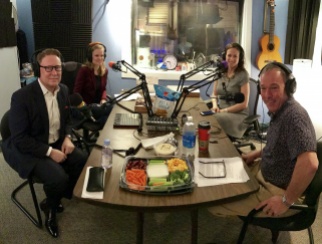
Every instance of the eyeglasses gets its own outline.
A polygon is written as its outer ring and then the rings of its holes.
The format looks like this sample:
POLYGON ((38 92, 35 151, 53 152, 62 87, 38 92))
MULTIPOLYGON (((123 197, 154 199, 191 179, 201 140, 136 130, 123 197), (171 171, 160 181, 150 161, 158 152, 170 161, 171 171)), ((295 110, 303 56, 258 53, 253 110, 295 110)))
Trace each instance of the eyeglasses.
POLYGON ((53 66, 43 66, 39 65, 40 67, 45 69, 46 72, 51 72, 54 68, 55 70, 56 71, 61 71, 62 70, 62 66, 61 65, 53 66))

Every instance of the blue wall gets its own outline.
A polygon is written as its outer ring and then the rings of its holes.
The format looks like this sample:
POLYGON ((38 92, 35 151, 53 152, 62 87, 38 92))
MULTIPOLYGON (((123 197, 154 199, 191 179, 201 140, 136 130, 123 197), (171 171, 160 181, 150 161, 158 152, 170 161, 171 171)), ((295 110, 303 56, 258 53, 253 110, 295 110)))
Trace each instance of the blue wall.
MULTIPOLYGON (((119 10, 125 0, 120 1, 111 1, 101 0, 95 0, 93 3, 92 14, 93 40, 103 42, 107 47, 107 52, 106 63, 113 61, 122 60, 122 42, 123 34, 121 28, 125 13, 119 10)), ((263 33, 264 5, 266 1, 253 0, 252 32, 245 34, 252 35, 251 54, 251 69, 250 76, 257 79, 259 71, 256 65, 256 57, 260 50, 258 42, 263 33)), ((281 44, 279 50, 279 51, 284 60, 284 54, 286 35, 287 22, 288 0, 275 0, 275 33, 280 39, 281 44)), ((20 26, 26 33, 28 40, 28 47, 30 57, 34 50, 34 45, 31 14, 30 0, 17 0, 17 6, 20 26)), ((111 94, 119 93, 123 89, 127 89, 135 86, 135 81, 132 79, 122 79, 120 72, 109 72, 109 81, 110 85, 108 88, 111 94)), ((266 115, 266 109, 264 105, 259 107, 259 114, 266 115)), ((166 82, 167 85, 177 83, 177 81, 173 81, 171 82, 166 82)), ((164 86, 165 82, 161 80, 160 84, 164 86)), ((264 117, 264 123, 269 119, 264 117)), ((205 91, 206 87, 201 90, 205 91)))
MULTIPOLYGON (((251 55, 252 65, 251 76, 255 79, 258 75, 259 71, 256 65, 256 57, 260 51, 259 46, 259 41, 263 34, 264 4, 265 1, 261 1, 253 0, 253 7, 252 30, 252 45, 252 51, 251 55)), ((279 52, 282 56, 282 60, 284 60, 285 52, 284 53, 285 47, 287 26, 288 4, 288 0, 276 0, 275 3, 276 4, 275 9, 275 35, 280 39, 280 43, 279 52)), ((269 28, 268 24, 266 28, 269 28)))
MULTIPOLYGON (((116 38, 108 38, 117 35, 114 30, 122 20, 122 12, 119 13, 118 17, 111 23, 108 22, 107 16, 110 10, 112 12, 116 10, 110 5, 115 4, 112 0, 106 5, 107 0, 95 0, 93 3, 92 15, 93 27, 93 40, 97 40, 101 41, 107 45, 108 52, 106 62, 110 61, 121 60, 122 48, 118 42, 115 42, 116 38)), ((258 42, 263 33, 264 5, 266 1, 253 0, 253 5, 252 32, 247 34, 252 35, 252 47, 251 60, 252 62, 251 77, 256 78, 259 72, 255 64, 257 55, 259 51, 259 46, 258 42)), ((34 51, 34 44, 32 24, 31 5, 30 0, 17 0, 17 5, 19 20, 19 27, 26 32, 28 43, 28 47, 29 57, 34 51)), ((287 20, 288 0, 275 0, 275 33, 280 39, 281 43, 279 51, 283 59, 284 57, 284 53, 286 36, 287 20)), ((110 72, 110 78, 114 80, 117 79, 121 79, 121 74, 113 72, 110 72)), ((127 82, 115 82, 118 91, 120 91, 127 82)), ((123 31, 119 29, 118 32, 123 31)))

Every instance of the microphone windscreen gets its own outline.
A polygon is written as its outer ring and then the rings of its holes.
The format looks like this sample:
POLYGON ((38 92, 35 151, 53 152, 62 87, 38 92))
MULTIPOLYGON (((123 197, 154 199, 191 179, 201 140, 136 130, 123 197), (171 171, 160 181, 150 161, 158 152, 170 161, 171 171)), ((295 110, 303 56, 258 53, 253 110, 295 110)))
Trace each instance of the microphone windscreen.
POLYGON ((228 63, 225 59, 223 62, 222 60, 219 66, 220 69, 227 69, 228 67, 228 63))
POLYGON ((76 93, 69 95, 69 98, 71 106, 73 106, 77 107, 81 105, 83 103, 83 99, 79 93, 76 93))
POLYGON ((113 69, 115 69, 116 65, 116 63, 112 61, 111 60, 108 64, 109 67, 113 69))
POLYGON ((244 102, 245 98, 244 94, 242 93, 236 93, 234 97, 234 99, 236 103, 240 103, 244 102))

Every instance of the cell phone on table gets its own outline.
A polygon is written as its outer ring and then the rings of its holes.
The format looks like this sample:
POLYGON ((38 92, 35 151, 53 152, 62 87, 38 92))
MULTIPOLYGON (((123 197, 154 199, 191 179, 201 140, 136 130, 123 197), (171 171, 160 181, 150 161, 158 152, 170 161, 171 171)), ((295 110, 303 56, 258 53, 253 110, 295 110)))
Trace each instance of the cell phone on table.
POLYGON ((206 116, 211 115, 215 113, 213 110, 205 110, 207 111, 202 111, 199 113, 203 116, 206 116))

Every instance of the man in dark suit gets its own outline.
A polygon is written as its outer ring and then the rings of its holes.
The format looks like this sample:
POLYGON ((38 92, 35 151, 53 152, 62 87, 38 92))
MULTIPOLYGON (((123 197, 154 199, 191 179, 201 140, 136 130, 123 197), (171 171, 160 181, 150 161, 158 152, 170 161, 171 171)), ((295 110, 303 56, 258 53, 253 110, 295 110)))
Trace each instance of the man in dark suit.
POLYGON ((8 139, 3 142, 3 154, 6 160, 13 169, 17 171, 22 178, 27 178, 31 173, 43 183, 43 187, 47 198, 41 202, 40 207, 44 211, 46 216, 45 225, 50 234, 54 237, 58 237, 59 233, 56 218, 56 212, 63 212, 63 207, 60 202, 63 197, 71 199, 73 189, 85 163, 87 158, 86 154, 79 149, 75 147, 71 140, 71 128, 69 112, 69 107, 68 88, 64 85, 60 83, 62 71, 61 53, 55 49, 45 49, 37 54, 37 63, 35 72, 38 80, 19 90, 12 95, 9 116, 9 124, 11 135, 8 139))

